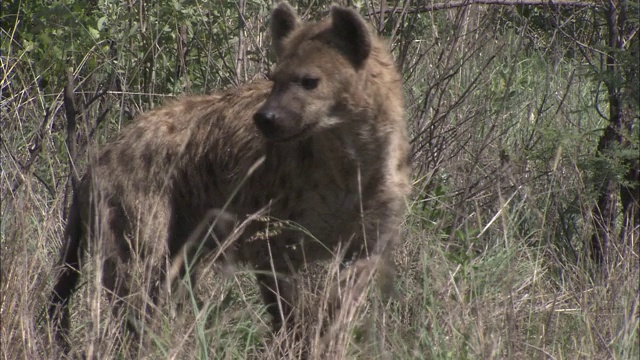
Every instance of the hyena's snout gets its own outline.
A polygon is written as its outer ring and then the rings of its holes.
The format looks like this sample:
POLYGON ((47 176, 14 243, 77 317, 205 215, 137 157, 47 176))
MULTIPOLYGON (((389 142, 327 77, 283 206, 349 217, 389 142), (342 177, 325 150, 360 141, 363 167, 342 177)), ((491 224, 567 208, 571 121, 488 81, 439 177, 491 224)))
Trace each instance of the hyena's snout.
POLYGON ((301 123, 299 115, 292 111, 281 106, 275 106, 267 102, 254 114, 253 119, 256 126, 267 139, 274 141, 287 141, 302 136, 307 130, 301 123))
POLYGON ((254 114, 253 119, 257 127, 262 133, 265 137, 270 138, 275 136, 282 131, 280 131, 279 121, 279 117, 276 112, 266 107, 262 107, 254 114))

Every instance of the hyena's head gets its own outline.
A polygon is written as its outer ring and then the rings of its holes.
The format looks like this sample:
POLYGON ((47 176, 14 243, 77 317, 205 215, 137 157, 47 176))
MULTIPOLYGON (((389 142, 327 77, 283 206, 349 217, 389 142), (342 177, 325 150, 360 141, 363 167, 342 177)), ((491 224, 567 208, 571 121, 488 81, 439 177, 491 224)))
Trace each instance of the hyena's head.
POLYGON ((374 40, 365 22, 354 10, 337 7, 333 7, 329 18, 321 22, 305 24, 301 23, 292 7, 283 1, 274 9, 271 16, 271 30, 273 45, 278 59, 277 64, 271 76, 273 87, 268 99, 255 114, 253 118, 257 127, 268 140, 280 142, 302 139, 325 129, 332 128, 354 118, 359 108, 368 108, 362 104, 366 90, 363 81, 363 74, 366 63, 371 54, 374 40))

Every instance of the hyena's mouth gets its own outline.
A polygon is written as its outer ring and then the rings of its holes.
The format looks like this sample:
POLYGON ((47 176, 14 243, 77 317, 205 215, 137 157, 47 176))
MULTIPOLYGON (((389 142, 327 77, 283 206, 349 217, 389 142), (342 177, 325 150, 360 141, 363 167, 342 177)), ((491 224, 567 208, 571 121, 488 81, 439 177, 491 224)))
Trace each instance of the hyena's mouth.
POLYGON ((263 132, 263 135, 269 140, 273 142, 282 143, 295 141, 300 140, 305 138, 312 133, 315 126, 314 124, 309 124, 304 126, 301 130, 292 134, 286 131, 281 131, 274 133, 266 134, 268 133, 263 132))

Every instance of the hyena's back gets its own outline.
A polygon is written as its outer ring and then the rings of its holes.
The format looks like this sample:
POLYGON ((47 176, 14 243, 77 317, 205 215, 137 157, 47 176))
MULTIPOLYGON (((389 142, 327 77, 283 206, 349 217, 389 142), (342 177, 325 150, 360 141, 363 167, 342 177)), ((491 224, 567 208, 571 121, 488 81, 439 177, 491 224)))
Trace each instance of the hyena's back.
MULTIPOLYGON (((254 112, 267 97, 270 89, 270 83, 262 81, 253 84, 210 96, 188 97, 174 101, 158 109, 143 114, 121 133, 116 140, 104 146, 89 167, 79 187, 78 199, 82 208, 81 215, 85 224, 89 224, 96 216, 89 216, 92 205, 98 211, 105 207, 109 209, 105 225, 118 229, 124 236, 140 238, 134 244, 164 249, 169 221, 171 194, 181 188, 188 189, 193 198, 189 199, 191 216, 196 216, 212 208, 221 207, 248 168, 259 156, 263 143, 251 119, 254 112), (180 177, 181 183, 177 183, 176 177, 180 177)), ((124 238, 114 238, 103 242, 122 243, 124 238)), ((118 248, 124 249, 131 244, 119 244, 118 248)))

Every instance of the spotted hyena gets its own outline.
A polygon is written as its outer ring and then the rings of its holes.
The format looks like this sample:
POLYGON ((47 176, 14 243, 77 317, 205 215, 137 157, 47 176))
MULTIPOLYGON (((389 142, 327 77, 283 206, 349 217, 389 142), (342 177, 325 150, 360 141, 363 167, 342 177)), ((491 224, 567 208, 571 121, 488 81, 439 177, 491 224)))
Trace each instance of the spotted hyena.
POLYGON ((69 321, 67 302, 77 282, 84 249, 89 243, 92 254, 101 258, 102 282, 119 310, 139 284, 146 284, 147 304, 154 302, 171 264, 202 242, 208 252, 220 250, 220 244, 230 232, 216 222, 222 213, 240 223, 256 212, 297 226, 269 231, 270 222, 252 221, 241 237, 223 252, 227 258, 252 265, 275 331, 292 320, 293 289, 286 276, 298 270, 304 262, 328 259, 339 249, 346 260, 373 256, 384 260, 399 238, 401 219, 410 188, 409 147, 403 113, 401 80, 385 44, 371 33, 364 20, 353 10, 334 6, 327 19, 316 23, 302 23, 290 5, 281 2, 271 13, 271 35, 278 62, 269 79, 210 96, 187 97, 142 115, 114 141, 104 146, 95 156, 75 192, 61 258, 61 269, 53 292, 49 314, 62 340, 69 321))

